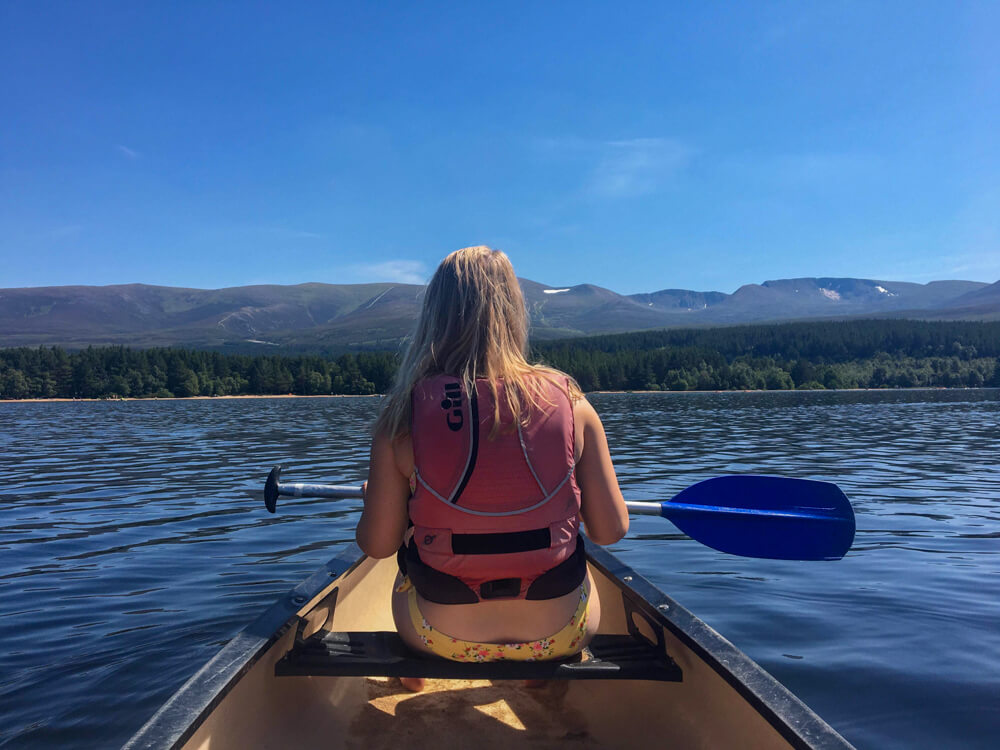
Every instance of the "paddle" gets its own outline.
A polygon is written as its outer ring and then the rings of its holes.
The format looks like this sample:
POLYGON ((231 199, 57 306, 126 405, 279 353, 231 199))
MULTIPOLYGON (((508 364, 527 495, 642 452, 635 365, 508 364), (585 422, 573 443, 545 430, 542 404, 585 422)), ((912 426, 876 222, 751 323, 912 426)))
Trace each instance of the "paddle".
MULTIPOLYGON (((655 502, 625 501, 631 513, 659 515, 670 520, 683 532, 696 541, 726 553, 757 558, 799 560, 834 560, 842 558, 851 546, 855 530, 854 512, 848 499, 835 483, 761 475, 729 475, 705 480, 688 487, 669 501, 655 502)), ((269 512, 275 512, 278 496, 346 498, 363 498, 361 487, 279 482, 282 467, 276 465, 270 473, 265 486, 265 504, 269 512)))

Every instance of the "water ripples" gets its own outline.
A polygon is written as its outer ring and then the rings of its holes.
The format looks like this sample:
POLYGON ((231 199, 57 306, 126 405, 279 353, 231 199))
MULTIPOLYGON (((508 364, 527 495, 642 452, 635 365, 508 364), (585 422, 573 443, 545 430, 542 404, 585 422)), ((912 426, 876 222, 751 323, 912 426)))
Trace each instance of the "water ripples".
MULTIPOLYGON (((1000 393, 983 391, 596 395, 591 398, 604 420, 623 488, 634 499, 667 499, 694 482, 727 473, 765 473, 836 481, 851 498, 859 519, 853 551, 837 564, 736 559, 695 544, 662 519, 639 517, 614 551, 750 654, 860 747, 986 746, 1000 730, 1000 604, 996 595, 1000 574, 1000 486, 995 461, 1000 452, 1000 393)), ((379 400, 346 398, 104 403, 0 404, 0 643, 0 744, 13 747, 105 747, 120 744, 196 669, 275 598, 314 570, 352 538, 358 502, 282 498, 276 516, 263 511, 262 482, 271 465, 289 463, 288 478, 343 483, 362 480, 367 462, 367 432, 379 400)))
POLYGON ((768 473, 836 481, 852 500, 859 524, 855 544, 845 560, 831 565, 728 558, 663 530, 655 520, 633 519, 633 531, 626 556, 634 565, 758 660, 859 747, 991 747, 1000 728, 1000 545, 1000 474, 995 461, 1000 453, 1000 394, 996 390, 870 393, 652 394, 593 398, 605 422, 623 485, 646 499, 666 499, 693 482, 726 473, 768 473))

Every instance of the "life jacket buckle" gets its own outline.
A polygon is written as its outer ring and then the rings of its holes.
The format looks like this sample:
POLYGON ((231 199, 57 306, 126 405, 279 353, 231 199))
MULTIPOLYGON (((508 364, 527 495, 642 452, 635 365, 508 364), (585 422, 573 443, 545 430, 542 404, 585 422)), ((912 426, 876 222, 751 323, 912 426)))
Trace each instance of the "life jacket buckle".
POLYGON ((482 600, 517 597, 520 593, 521 583, 521 578, 505 578, 488 581, 481 584, 479 588, 479 595, 482 600))

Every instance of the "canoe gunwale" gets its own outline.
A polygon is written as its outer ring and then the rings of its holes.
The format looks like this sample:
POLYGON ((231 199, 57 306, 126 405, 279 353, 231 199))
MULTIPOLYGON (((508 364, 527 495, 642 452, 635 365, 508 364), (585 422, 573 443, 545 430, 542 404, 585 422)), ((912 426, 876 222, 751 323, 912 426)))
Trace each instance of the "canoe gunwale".
POLYGON ((182 685, 124 746, 122 750, 137 750, 141 748, 175 748, 183 745, 239 681, 287 630, 297 625, 302 608, 330 587, 334 580, 361 563, 365 556, 353 541, 344 551, 283 596, 240 632, 182 685))
POLYGON ((588 561, 615 583, 632 605, 668 630, 706 664, 710 666, 794 747, 804 750, 852 750, 853 746, 794 694, 753 660, 698 617, 663 592, 611 553, 586 539, 588 561))

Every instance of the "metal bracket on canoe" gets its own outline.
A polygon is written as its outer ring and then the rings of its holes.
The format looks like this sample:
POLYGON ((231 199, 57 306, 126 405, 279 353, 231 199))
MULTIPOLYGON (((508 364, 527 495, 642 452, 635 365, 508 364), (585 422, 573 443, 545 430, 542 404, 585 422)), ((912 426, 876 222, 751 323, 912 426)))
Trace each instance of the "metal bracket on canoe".
POLYGON ((659 625, 637 606, 637 602, 646 603, 642 600, 630 596, 627 590, 622 590, 623 605, 628 632, 636 641, 644 643, 663 659, 672 661, 667 649, 662 626, 659 625), (636 615, 641 618, 655 637, 655 642, 651 640, 639 627, 636 619, 636 615))
MULTIPOLYGON (((304 635, 305 631, 309 624, 309 617, 299 616, 296 618, 295 629, 294 644, 293 649, 300 649, 304 647, 308 640, 304 635)), ((331 592, 329 592, 324 600, 324 604, 328 607, 325 620, 327 623, 331 621, 336 608, 339 592, 339 587, 335 587, 331 592)), ((320 631, 323 629, 321 624, 320 631)))
POLYGON ((540 661, 528 662, 506 661, 471 663, 421 657, 413 653, 394 631, 355 632, 321 632, 306 639, 291 649, 275 666, 275 676, 374 676, 423 677, 449 679, 620 679, 680 682, 683 672, 659 644, 651 645, 647 638, 630 635, 596 635, 582 657, 572 661, 540 661))

